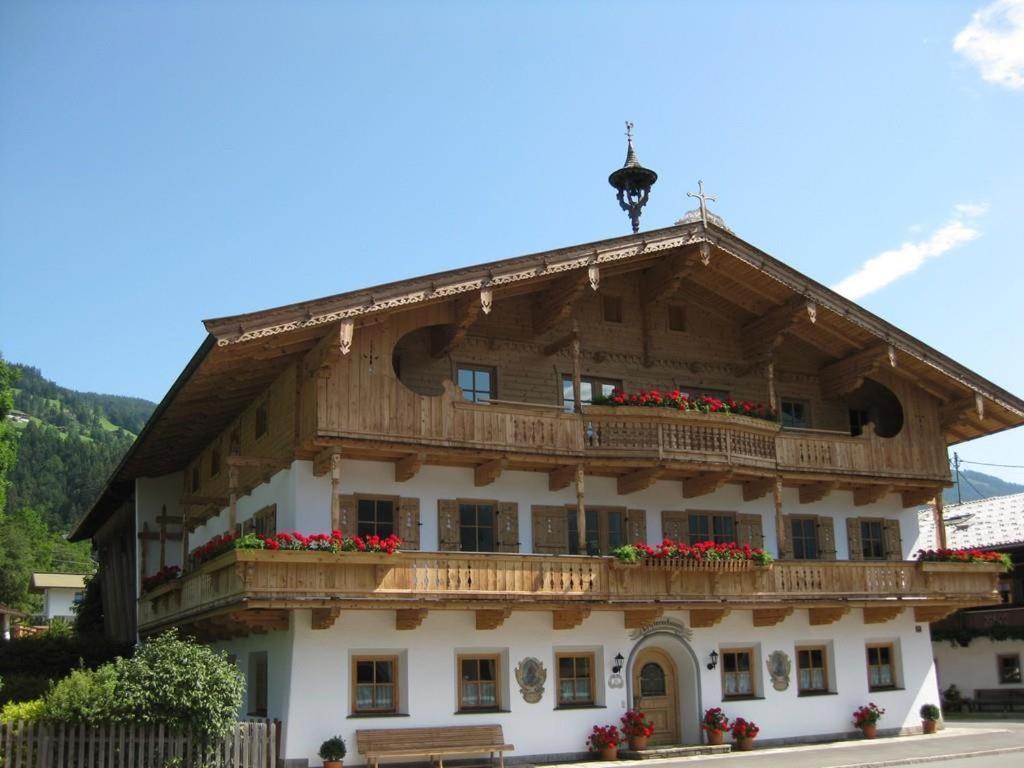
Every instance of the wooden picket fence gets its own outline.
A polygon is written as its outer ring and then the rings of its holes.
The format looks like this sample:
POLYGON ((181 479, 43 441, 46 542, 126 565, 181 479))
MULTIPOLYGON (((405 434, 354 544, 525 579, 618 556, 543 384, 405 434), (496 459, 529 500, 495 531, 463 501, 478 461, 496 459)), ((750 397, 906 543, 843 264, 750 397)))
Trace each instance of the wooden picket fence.
POLYGON ((0 768, 276 768, 280 724, 276 721, 242 721, 223 739, 206 742, 190 733, 172 733, 162 725, 145 725, 116 723, 100 726, 42 721, 0 722, 0 768))

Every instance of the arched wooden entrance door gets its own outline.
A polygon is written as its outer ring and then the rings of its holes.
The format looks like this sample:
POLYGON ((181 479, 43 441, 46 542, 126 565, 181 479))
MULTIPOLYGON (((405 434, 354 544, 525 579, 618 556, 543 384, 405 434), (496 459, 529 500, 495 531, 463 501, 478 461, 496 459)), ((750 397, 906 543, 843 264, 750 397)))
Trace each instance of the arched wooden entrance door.
POLYGON ((655 727, 655 732, 648 743, 652 746, 679 744, 679 714, 677 710, 678 694, 677 684, 678 678, 676 667, 669 655, 660 649, 651 647, 640 650, 633 665, 632 675, 633 707, 644 712, 655 727))

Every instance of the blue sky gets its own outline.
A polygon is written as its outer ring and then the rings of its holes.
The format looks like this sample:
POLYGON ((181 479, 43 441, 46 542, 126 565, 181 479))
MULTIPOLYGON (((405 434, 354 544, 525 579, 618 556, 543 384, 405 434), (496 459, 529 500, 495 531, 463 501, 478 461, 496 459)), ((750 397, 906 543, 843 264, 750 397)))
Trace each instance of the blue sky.
MULTIPOLYGON (((1017 394, 1024 393, 1019 266, 1024 229, 1024 2, 749 3, 475 2, 9 2, 0 4, 0 352, 72 387, 159 399, 204 337, 200 319, 268 307, 431 271, 604 238, 629 231, 605 178, 624 156, 623 120, 634 120, 639 158, 661 175, 641 223, 647 228, 669 225, 691 206, 685 196, 700 176, 719 201, 714 208, 740 236, 824 283, 843 286, 867 307, 1017 394)), ((1024 466, 1024 429, 961 446, 963 458, 1024 466)), ((990 470, 1023 483, 1024 471, 990 470)))

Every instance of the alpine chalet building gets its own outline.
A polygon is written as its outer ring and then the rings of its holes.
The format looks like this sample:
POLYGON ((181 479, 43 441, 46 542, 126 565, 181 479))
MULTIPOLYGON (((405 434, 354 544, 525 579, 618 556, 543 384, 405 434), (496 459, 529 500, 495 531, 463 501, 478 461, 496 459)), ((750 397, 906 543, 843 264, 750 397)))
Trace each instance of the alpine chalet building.
POLYGON ((697 215, 672 227, 449 271, 279 308, 205 322, 209 333, 74 534, 93 539, 100 555, 108 632, 128 640, 176 626, 231 653, 249 681, 244 715, 283 721, 282 756, 288 765, 317 765, 320 742, 339 732, 349 743, 349 764, 361 764, 356 731, 424 726, 500 724, 513 759, 579 756, 593 725, 614 723, 634 705, 656 721, 656 745, 700 745, 702 712, 718 705, 761 726, 760 741, 838 738, 852 732, 851 711, 870 700, 885 708, 882 732, 920 731, 919 707, 939 700, 928 624, 966 606, 996 604, 997 565, 915 562, 919 506, 935 499, 949 482, 946 446, 1021 424, 1024 401, 740 239, 716 218, 697 215), (297 533, 401 537, 396 553, 234 549, 221 535, 297 533), (609 553, 627 543, 659 544, 666 538, 689 545, 709 541, 766 549, 774 563, 643 558, 631 564, 609 553), (180 578, 150 579, 173 566, 183 568, 180 578))

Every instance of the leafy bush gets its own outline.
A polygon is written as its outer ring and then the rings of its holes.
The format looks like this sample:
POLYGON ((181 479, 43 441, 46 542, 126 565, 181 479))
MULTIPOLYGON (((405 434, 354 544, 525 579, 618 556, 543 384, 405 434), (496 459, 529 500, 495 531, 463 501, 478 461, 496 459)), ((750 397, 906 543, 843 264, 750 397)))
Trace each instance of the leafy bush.
POLYGON ((50 685, 51 678, 45 675, 9 674, 4 676, 4 685, 0 693, 0 705, 10 702, 20 702, 44 697, 50 685))
POLYGON ((41 634, 42 637, 49 639, 55 638, 62 639, 71 638, 75 632, 72 623, 61 617, 53 617, 50 621, 47 627, 41 634))
POLYGON ((117 705, 118 699, 116 691, 117 681, 114 665, 108 664, 94 670, 78 669, 52 686, 45 699, 46 709, 46 716, 50 719, 68 722, 96 724, 117 719, 118 712, 117 705))
POLYGON ((224 653, 179 637, 175 628, 145 643, 130 659, 118 659, 114 666, 117 678, 117 705, 123 718, 145 723, 163 723, 172 730, 191 730, 210 737, 225 735, 236 721, 244 690, 244 680, 240 672, 224 653))
POLYGON ((26 701, 14 702, 9 702, 0 709, 0 723, 5 723, 43 719, 46 715, 46 705, 44 700, 40 698, 26 701))
POLYGON ((344 739, 340 736, 335 736, 324 741, 321 746, 318 753, 319 757, 325 761, 341 761, 346 755, 347 750, 344 739))
POLYGON ((919 713, 922 720, 940 720, 941 712, 938 706, 934 704, 925 704, 920 707, 919 713))

